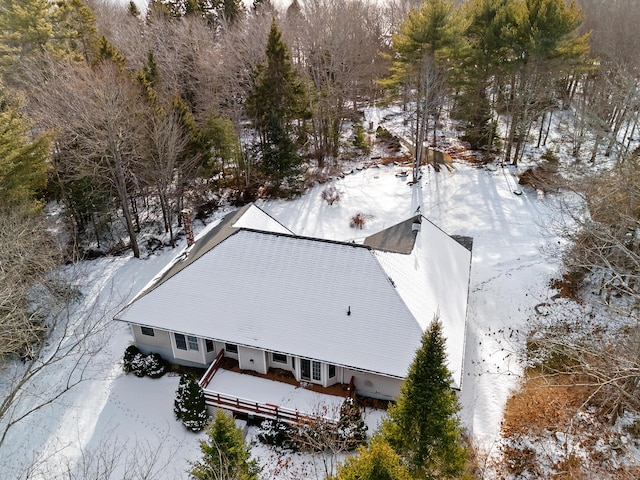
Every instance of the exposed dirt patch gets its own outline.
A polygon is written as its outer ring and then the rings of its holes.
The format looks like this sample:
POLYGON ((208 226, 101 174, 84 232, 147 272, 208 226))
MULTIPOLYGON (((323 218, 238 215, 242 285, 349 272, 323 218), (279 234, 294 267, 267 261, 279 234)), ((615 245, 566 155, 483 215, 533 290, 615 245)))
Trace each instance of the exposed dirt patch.
POLYGON ((547 430, 552 431, 566 427, 582 406, 592 392, 591 388, 573 386, 580 380, 567 376, 543 376, 534 371, 526 375, 523 387, 507 401, 502 428, 504 436, 508 437, 519 434, 530 433, 540 433, 547 430))
POLYGON ((579 290, 584 276, 575 272, 569 272, 562 275, 561 279, 552 279, 550 283, 550 288, 558 290, 558 297, 568 298, 576 301, 580 301, 579 290))

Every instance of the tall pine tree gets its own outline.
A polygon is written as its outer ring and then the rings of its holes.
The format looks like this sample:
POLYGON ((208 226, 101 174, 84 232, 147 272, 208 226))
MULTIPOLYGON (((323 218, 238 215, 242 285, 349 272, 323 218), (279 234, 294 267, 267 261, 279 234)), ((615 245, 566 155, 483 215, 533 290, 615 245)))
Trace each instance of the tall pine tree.
POLYGON ((5 207, 12 207, 16 205, 29 205, 36 210, 39 206, 38 197, 45 188, 47 181, 48 160, 51 146, 51 139, 49 134, 42 134, 34 136, 31 129, 32 125, 17 108, 6 103, 0 86, 0 206, 5 207))
POLYGON ((455 392, 451 389, 452 377, 446 365, 445 341, 442 335, 442 325, 435 319, 423 336, 421 346, 417 353, 396 403, 388 409, 388 419, 382 424, 382 436, 406 462, 409 467, 413 477, 439 479, 456 477, 464 471, 466 463, 466 452, 457 415, 459 406, 455 392))
POLYGON ((260 135, 260 149, 262 170, 273 182, 275 188, 278 189, 284 181, 292 178, 298 173, 301 165, 301 159, 293 138, 293 120, 304 113, 304 90, 291 64, 289 50, 283 39, 274 19, 269 33, 266 50, 266 62, 256 68, 253 88, 246 101, 246 109, 260 135))
POLYGON ((190 474, 192 478, 200 480, 226 479, 243 480, 257 480, 259 469, 255 460, 250 460, 250 451, 244 440, 241 430, 235 424, 234 417, 218 409, 213 422, 206 429, 208 439, 200 442, 202 457, 200 461, 193 464, 190 474))
POLYGON ((407 468, 403 463, 401 458, 382 438, 378 437, 373 439, 370 445, 366 447, 360 447, 358 451, 358 455, 349 458, 339 467, 337 475, 327 480, 410 480, 411 476, 407 468))

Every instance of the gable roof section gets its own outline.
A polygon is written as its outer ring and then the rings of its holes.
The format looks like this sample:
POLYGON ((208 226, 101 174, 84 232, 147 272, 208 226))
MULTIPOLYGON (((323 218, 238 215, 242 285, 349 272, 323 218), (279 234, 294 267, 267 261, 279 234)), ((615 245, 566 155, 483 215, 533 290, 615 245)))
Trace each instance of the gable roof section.
POLYGON ((155 278, 137 295, 136 299, 148 293, 193 263, 206 253, 243 227, 277 233, 286 233, 291 234, 292 232, 264 211, 252 204, 248 204, 228 214, 218 222, 210 224, 205 230, 198 235, 194 244, 186 249, 184 253, 176 258, 174 262, 165 269, 155 278))
POLYGON ((396 377, 404 377, 420 343, 422 332, 420 326, 381 266, 373 250, 365 246, 259 231, 240 229, 200 256, 198 262, 192 262, 148 293, 133 302, 116 316, 119 320, 298 356, 396 377))
POLYGON ((465 237, 466 241, 461 243, 448 235, 423 216, 416 238, 415 247, 409 255, 387 251, 376 251, 375 253, 386 273, 395 285, 400 296, 413 315, 423 331, 427 328, 437 314, 442 323, 446 346, 448 365, 453 377, 455 388, 461 388, 464 353, 464 340, 466 336, 466 318, 471 260, 471 251, 464 244, 471 246, 470 238, 465 237))

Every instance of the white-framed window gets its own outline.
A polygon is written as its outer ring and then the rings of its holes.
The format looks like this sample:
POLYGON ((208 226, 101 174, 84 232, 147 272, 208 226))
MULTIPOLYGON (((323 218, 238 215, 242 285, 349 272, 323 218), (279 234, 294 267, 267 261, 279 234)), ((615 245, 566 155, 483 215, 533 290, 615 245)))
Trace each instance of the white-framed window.
POLYGON ((321 363, 319 362, 313 361, 312 364, 312 376, 313 380, 320 381, 321 381, 321 363))
POLYGON ((154 332, 153 328, 151 328, 142 326, 140 327, 142 335, 151 336, 155 336, 155 332, 154 332))
POLYGON ((276 353, 272 353, 272 358, 273 362, 286 364, 288 363, 287 359, 287 355, 276 353))
POLYGON ((235 344, 233 344, 225 343, 225 350, 229 353, 233 353, 237 354, 238 352, 238 346, 235 344))
POLYGON ((214 351, 215 348, 213 340, 207 339, 205 339, 205 343, 206 349, 207 352, 211 352, 214 351))
POLYGON ((328 374, 329 378, 334 378, 336 375, 336 366, 331 364, 329 364, 328 369, 328 374))
POLYGON ((182 350, 187 350, 187 345, 185 336, 181 334, 175 333, 174 334, 175 341, 176 345, 176 348, 182 350))
POLYGON ((174 333, 175 342, 176 344, 176 348, 182 350, 190 350, 197 351, 199 350, 197 337, 191 336, 187 336, 178 333, 174 333))

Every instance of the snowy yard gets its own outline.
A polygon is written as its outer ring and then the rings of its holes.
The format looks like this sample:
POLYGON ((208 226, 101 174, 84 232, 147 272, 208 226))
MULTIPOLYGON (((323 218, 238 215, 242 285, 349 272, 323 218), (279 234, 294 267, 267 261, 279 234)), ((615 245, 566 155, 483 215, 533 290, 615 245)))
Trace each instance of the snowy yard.
MULTIPOLYGON (((394 176, 401 168, 392 165, 362 169, 334 182, 342 193, 340 201, 330 207, 320 196, 326 185, 316 186, 302 197, 292 201, 269 201, 258 205, 297 234, 339 240, 357 240, 410 217, 418 210, 447 233, 470 236, 474 239, 463 380, 461 395, 463 423, 485 454, 492 451, 500 437, 500 424, 505 403, 511 391, 516 387, 522 368, 519 360, 528 318, 534 314, 533 306, 549 299, 549 279, 560 269, 558 259, 546 257, 545 247, 556 244, 558 240, 546 229, 554 210, 547 204, 553 197, 541 198, 531 190, 515 196, 516 179, 508 169, 486 169, 458 163, 453 173, 426 170, 418 185, 409 187, 404 179, 394 176), (349 221, 357 212, 370 216, 362 230, 350 228, 349 221)), ((151 463, 156 454, 155 466, 162 479, 185 478, 189 463, 199 456, 198 440, 204 437, 188 432, 173 417, 172 405, 178 377, 166 376, 159 380, 141 379, 123 374, 120 363, 122 354, 131 339, 128 328, 119 322, 110 322, 103 338, 104 346, 91 362, 91 380, 81 384, 55 403, 40 410, 12 428, 0 452, 0 468, 4 478, 18 478, 29 465, 36 465, 47 479, 70 466, 90 463, 90 452, 121 451, 123 462, 128 452, 138 452, 138 461, 151 463)), ((85 300, 93 298, 112 315, 167 264, 177 252, 167 249, 144 260, 129 258, 104 259, 85 264, 85 300)), ((276 459, 259 445, 253 450, 263 464, 271 464, 276 459)), ((289 471, 280 469, 282 478, 290 478, 303 470, 298 461, 289 471)), ((49 383, 64 372, 61 366, 47 373, 49 383)), ((305 470, 308 478, 313 478, 311 470, 305 470)))

